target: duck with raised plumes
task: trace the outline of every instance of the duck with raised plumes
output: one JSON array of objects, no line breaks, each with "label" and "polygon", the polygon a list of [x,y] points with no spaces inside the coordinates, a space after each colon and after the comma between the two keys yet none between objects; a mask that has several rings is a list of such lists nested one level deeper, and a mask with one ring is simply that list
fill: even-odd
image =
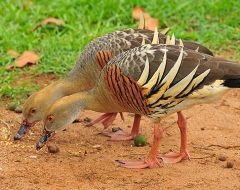
[{"label": "duck with raised plumes", "polygon": [[152,147],[147,157],[144,161],[119,161],[123,167],[132,168],[151,168],[156,164],[160,166],[158,159],[157,153],[163,131],[160,121],[173,113],[178,113],[178,123],[181,133],[181,146],[179,154],[171,152],[167,154],[158,156],[165,162],[175,163],[189,158],[187,146],[186,121],[181,111],[198,104],[211,103],[218,100],[227,92],[232,88],[240,88],[240,65],[236,64],[232,62],[188,49],[177,45],[147,44],[122,53],[110,60],[101,72],[94,88],[88,91],[77,93],[60,99],[51,105],[45,114],[44,119],[45,133],[37,145],[38,150],[56,133],[61,131],[67,127],[83,110],[92,110],[105,113],[120,112],[128,112],[146,116],[152,121],[154,128],[154,139]]},{"label": "duck with raised plumes", "polygon": [[[127,29],[113,32],[102,36],[94,40],[87,45],[82,52],[75,66],[69,73],[66,78],[56,81],[45,88],[35,93],[26,100],[23,106],[23,120],[19,130],[14,136],[14,140],[19,140],[27,133],[29,129],[33,127],[36,122],[43,119],[45,112],[49,106],[57,100],[61,98],[75,93],[92,89],[101,70],[111,58],[116,56],[123,52],[139,46],[143,43],[149,44],[154,42],[154,32],[149,30],[141,29]],[[112,136],[112,140],[127,140],[132,138],[139,134],[139,126],[141,115],[136,114],[131,134],[123,132],[124,135]],[[105,128],[111,124],[118,113],[108,113],[101,116],[89,124],[89,126],[100,121],[104,124]],[[183,41],[185,47],[196,50],[198,48],[199,52],[203,52],[208,54],[212,54],[208,49],[203,46],[193,42]],[[169,41],[166,35],[159,33],[155,33],[155,36],[158,36],[156,43],[173,43],[180,44],[181,41],[177,40],[170,42]]]}]

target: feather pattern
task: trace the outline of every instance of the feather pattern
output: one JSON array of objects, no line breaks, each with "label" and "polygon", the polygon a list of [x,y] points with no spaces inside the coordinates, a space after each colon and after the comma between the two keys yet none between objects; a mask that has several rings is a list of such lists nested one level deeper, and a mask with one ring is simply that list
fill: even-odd
[{"label": "feather pattern", "polygon": [[[240,78],[240,66],[231,62],[204,54],[179,46],[174,45],[152,44],[147,44],[123,53],[109,62],[103,72],[105,77],[105,83],[112,96],[118,98],[119,104],[123,104],[126,109],[140,114],[147,115],[154,120],[158,120],[178,111],[185,109],[199,103],[207,103],[222,96],[229,88],[223,83],[230,78]],[[114,70],[115,75],[111,74]]]},{"label": "feather pattern", "polygon": [[[107,55],[110,58],[120,54],[130,49],[141,46],[141,45],[154,43],[163,44],[168,43],[167,36],[163,34],[159,33],[158,34],[156,29],[155,32],[145,29],[128,29],[124,30],[119,30],[102,36],[92,41],[85,47],[80,56],[80,57],[74,67],[70,72],[66,78],[72,78],[72,80],[77,80],[77,78],[84,78],[88,81],[93,78],[97,78],[95,73],[99,72],[99,68],[103,68],[103,64],[107,63],[110,59],[103,60],[98,52],[106,52],[103,56]],[[185,47],[191,49],[196,50],[199,46],[199,52],[205,53],[211,55],[212,55],[211,51],[203,46],[193,42],[183,40],[178,40],[174,38],[174,45],[180,45],[184,44]],[[79,70],[84,70],[84,73],[80,73]],[[98,67],[95,66],[97,61]],[[84,76],[79,77],[83,74]]]}]

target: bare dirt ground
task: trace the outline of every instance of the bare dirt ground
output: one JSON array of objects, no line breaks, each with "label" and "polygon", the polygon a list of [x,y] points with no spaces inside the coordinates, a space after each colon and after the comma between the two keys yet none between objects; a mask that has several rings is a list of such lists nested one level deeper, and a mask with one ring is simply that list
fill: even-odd
[{"label": "bare dirt ground", "polygon": [[[121,167],[115,160],[119,159],[126,160],[131,160],[144,159],[148,153],[151,147],[153,138],[153,126],[147,118],[142,118],[141,125],[142,134],[146,136],[147,140],[147,145],[143,147],[135,147],[133,141],[123,142],[112,142],[106,137],[98,134],[103,131],[103,126],[99,124],[92,127],[85,127],[86,123],[83,119],[95,117],[100,114],[92,111],[84,111],[79,117],[80,122],[72,124],[64,131],[57,134],[48,144],[59,146],[60,152],[54,154],[48,152],[47,145],[41,151],[36,151],[35,146],[42,134],[43,126],[41,122],[37,123],[26,137],[19,141],[14,141],[13,136],[18,130],[22,115],[15,113],[4,108],[6,102],[1,102],[0,113],[0,119],[6,122],[10,125],[10,137],[4,140],[4,134],[6,134],[6,125],[0,122],[0,190],[35,190],[39,189],[50,190],[77,190],[94,189],[98,190],[119,189],[141,189],[150,190],[161,189],[182,190],[188,189],[207,190],[226,189],[236,190],[240,189],[240,122],[239,118],[240,114],[240,90],[232,90],[222,98],[219,102],[209,105],[200,105],[183,111],[188,123],[188,143],[191,160],[186,160],[176,164],[164,164],[160,168],[156,166],[151,169],[126,169]],[[177,120],[176,113],[162,121],[164,132],[159,149],[159,153],[166,153],[171,149],[177,151],[179,150],[180,142],[180,136],[178,127],[176,123]],[[111,127],[120,127],[126,131],[130,132],[133,119],[133,114],[124,113],[125,118],[125,122],[122,122],[119,117],[110,128],[104,131],[111,131]],[[43,77],[43,81],[50,80]]]}]

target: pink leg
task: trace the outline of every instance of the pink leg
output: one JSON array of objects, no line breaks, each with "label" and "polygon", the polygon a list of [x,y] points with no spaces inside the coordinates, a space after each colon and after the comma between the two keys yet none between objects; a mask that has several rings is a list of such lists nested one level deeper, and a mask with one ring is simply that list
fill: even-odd
[{"label": "pink leg", "polygon": [[131,133],[130,134],[120,129],[119,131],[110,133],[103,133],[103,135],[110,137],[112,141],[124,141],[134,139],[138,134],[139,136],[139,131],[140,125],[141,115],[137,114],[135,114],[134,121]]},{"label": "pink leg", "polygon": [[114,113],[102,121],[103,126],[104,124],[104,129],[108,128],[113,122],[116,118],[117,114],[118,113]]},{"label": "pink leg", "polygon": [[125,121],[124,117],[122,112],[119,112],[120,116],[122,121]]},{"label": "pink leg", "polygon": [[186,119],[185,118],[181,112],[178,112],[178,121],[177,123],[179,127],[181,135],[181,142],[180,153],[170,152],[164,155],[159,155],[159,157],[164,161],[162,162],[169,163],[176,163],[182,160],[188,159],[191,157],[189,157],[187,141],[186,123]]},{"label": "pink leg", "polygon": [[159,161],[157,159],[157,153],[160,142],[160,138],[161,138],[163,132],[162,128],[160,124],[154,124],[154,139],[152,147],[147,158],[143,161],[138,161],[134,162],[130,161],[124,161],[118,160],[118,162],[122,164],[122,167],[129,168],[153,168],[156,163],[160,168],[161,165]]},{"label": "pink leg", "polygon": [[139,135],[140,123],[141,119],[141,115],[137,114],[135,114],[133,126],[131,132],[132,137],[134,138]]},{"label": "pink leg", "polygon": [[[101,122],[104,126],[105,129],[109,127],[113,122],[115,119],[117,115],[117,113],[105,113],[98,117],[93,120],[86,125],[87,126],[89,127],[99,122]],[[120,112],[121,119],[124,120],[123,114],[121,113]]]}]

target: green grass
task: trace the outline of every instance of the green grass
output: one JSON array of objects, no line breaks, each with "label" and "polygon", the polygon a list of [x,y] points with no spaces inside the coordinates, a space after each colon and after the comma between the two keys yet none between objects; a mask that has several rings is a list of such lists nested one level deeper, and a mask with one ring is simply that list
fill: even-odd
[{"label": "green grass", "polygon": [[[166,0],[156,1],[135,0],[131,1],[107,0],[100,3],[96,0],[56,0],[51,3],[47,0],[1,0],[0,5],[0,91],[0,98],[6,97],[18,102],[24,101],[31,92],[38,90],[37,86],[24,81],[18,86],[13,85],[25,75],[38,75],[42,73],[54,72],[58,77],[64,77],[74,65],[81,51],[89,41],[97,37],[118,29],[132,28],[136,27],[136,21],[132,18],[131,13],[132,9],[137,5],[141,5],[151,16],[159,19],[161,29],[167,26],[171,28],[170,35],[173,31],[177,38],[181,38],[198,42],[208,47],[214,52],[218,54],[223,54],[227,53],[225,57],[234,61],[239,61],[240,55],[240,21],[239,17],[240,11],[240,1],[232,0],[227,1],[219,0],[204,0],[200,1],[188,0],[176,0],[170,1]],[[6,54],[9,49],[13,49],[21,54],[23,51],[28,50],[36,52],[41,58],[38,65],[21,69],[13,69],[9,71],[5,71],[5,66],[14,62],[11,56]],[[52,24],[43,26],[32,32],[29,30],[48,17],[55,17],[64,20],[65,24],[58,26]],[[207,14],[212,19],[206,19]]]}]

